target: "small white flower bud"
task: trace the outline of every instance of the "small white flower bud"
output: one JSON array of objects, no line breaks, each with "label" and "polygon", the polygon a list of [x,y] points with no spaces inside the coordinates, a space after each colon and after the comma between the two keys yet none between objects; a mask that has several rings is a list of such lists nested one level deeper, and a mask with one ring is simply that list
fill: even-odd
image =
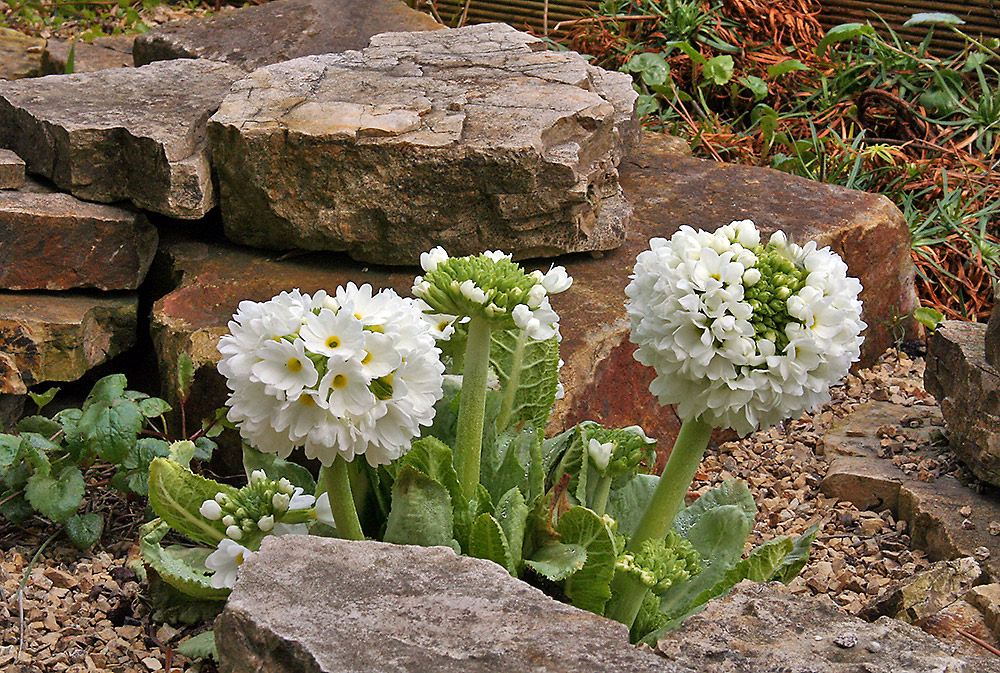
[{"label": "small white flower bud", "polygon": [[219,520],[222,514],[221,506],[214,500],[205,500],[200,507],[199,511],[201,515],[210,520]]},{"label": "small white flower bud", "polygon": [[241,539],[243,535],[243,531],[238,526],[234,525],[227,526],[226,533],[227,537],[237,541]]},{"label": "small white flower bud", "polygon": [[529,290],[527,303],[528,307],[533,309],[537,308],[541,305],[547,294],[545,287],[541,284],[536,284]]},{"label": "small white flower bud", "polygon": [[757,268],[749,268],[744,273],[742,278],[744,286],[751,287],[761,280],[762,274]]},{"label": "small white flower bud", "polygon": [[229,500],[227,495],[221,492],[216,494],[214,498],[217,503],[223,506],[227,505]]},{"label": "small white flower bud", "polygon": [[589,454],[595,466],[602,472],[606,470],[610,461],[614,448],[614,442],[601,443],[595,438],[591,438],[589,442],[588,449]]},{"label": "small white flower bud", "polygon": [[779,230],[773,233],[769,240],[769,245],[773,247],[777,247],[782,248],[787,247],[788,242],[785,233]]},{"label": "small white flower bud", "polygon": [[498,262],[504,259],[510,259],[511,255],[503,252],[499,250],[493,251],[487,251],[481,254],[487,258],[494,262]]},{"label": "small white flower bud", "polygon": [[487,297],[486,293],[474,283],[470,278],[461,283],[460,288],[461,294],[469,300],[479,304],[485,304]]},{"label": "small white flower bud", "polygon": [[270,515],[259,518],[257,525],[259,529],[264,532],[269,532],[273,529],[274,525],[274,517]]},{"label": "small white flower bud", "polygon": [[264,470],[255,470],[251,472],[250,479],[250,484],[256,484],[261,482],[267,479],[267,476]]},{"label": "small white flower bud", "polygon": [[442,246],[438,246],[420,255],[420,264],[425,272],[432,272],[441,263],[448,259],[448,255]]},{"label": "small white flower bud", "polygon": [[224,526],[230,527],[235,525],[236,519],[231,515],[226,514],[222,519],[222,522]]},{"label": "small white flower bud", "polygon": [[244,518],[248,515],[247,514],[246,510],[242,507],[241,507],[236,510],[235,515],[238,518]]},{"label": "small white flower bud", "polygon": [[294,487],[287,478],[282,477],[278,482],[279,491],[286,494],[291,495],[294,491]]},{"label": "small white flower bud", "polygon": [[288,494],[280,493],[276,493],[272,498],[272,505],[275,511],[282,512],[287,511],[290,500],[290,496]]}]

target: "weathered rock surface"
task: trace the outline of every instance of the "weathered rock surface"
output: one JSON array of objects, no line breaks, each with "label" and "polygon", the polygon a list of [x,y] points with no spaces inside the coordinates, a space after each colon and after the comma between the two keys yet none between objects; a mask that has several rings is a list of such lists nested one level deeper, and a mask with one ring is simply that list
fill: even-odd
[{"label": "weathered rock surface", "polygon": [[28,36],[20,32],[0,26],[0,80],[10,80],[38,76],[42,52],[46,43],[44,39]]},{"label": "weathered rock surface", "polygon": [[386,32],[435,30],[443,27],[426,14],[412,9],[397,0],[368,0],[361,4],[354,0],[278,0],[261,5],[224,11],[209,17],[163,24],[136,38],[133,52],[135,65],[144,65],[154,61],[181,58],[205,58],[229,63],[250,71],[263,66],[304,56],[364,49],[373,35]]},{"label": "weathered rock surface", "polygon": [[982,571],[975,558],[967,557],[948,561],[939,561],[926,570],[901,581],[888,589],[862,611],[859,616],[870,621],[886,616],[912,623],[928,618],[966,595],[973,586],[982,582]]},{"label": "weathered rock surface", "polygon": [[[131,49],[112,48],[95,42],[91,43],[81,40],[65,40],[49,38],[42,56],[40,67],[42,75],[57,74],[66,74],[71,50],[73,54],[73,66],[72,73],[94,72],[112,68],[133,67]],[[127,45],[131,45],[130,38]]]},{"label": "weathered rock surface", "polygon": [[987,325],[985,337],[985,357],[990,366],[1000,371],[1000,301],[995,301],[994,307]]},{"label": "weathered rock surface", "polygon": [[777,584],[764,585],[743,581],[726,598],[710,602],[705,611],[691,618],[680,628],[660,640],[656,650],[673,663],[688,665],[694,670],[716,673],[810,672],[823,673],[983,673],[1000,671],[1000,664],[984,656],[960,658],[941,642],[913,626],[884,617],[872,624],[842,612],[827,598],[804,598]]},{"label": "weathered rock surface", "polygon": [[514,578],[493,562],[457,556],[452,550],[302,536],[266,537],[261,550],[242,566],[239,580],[215,628],[221,671],[230,673],[254,670],[260,673],[407,673],[548,672],[585,673],[689,671],[630,646],[625,626],[555,601]]},{"label": "weathered rock surface", "polygon": [[4,149],[0,149],[0,189],[6,190],[11,189],[19,189],[24,185],[25,177],[25,162],[12,151]]},{"label": "weathered rock surface", "polygon": [[439,244],[455,255],[500,248],[524,258],[615,248],[622,242],[631,210],[619,188],[617,167],[627,146],[637,137],[636,96],[628,76],[597,69],[576,53],[546,51],[543,41],[502,24],[482,24],[456,30],[381,34],[364,51],[305,57],[265,67],[236,83],[209,123],[213,162],[219,176],[220,200],[226,235],[238,243],[273,249],[343,250],[356,259],[378,263],[415,264],[421,252]]},{"label": "weathered rock surface", "polygon": [[1000,633],[1000,583],[992,583],[972,588],[966,599],[979,610],[984,616],[986,623],[995,635]]},{"label": "weathered rock surface", "polygon": [[[967,635],[971,635],[990,646],[1000,649],[1000,643],[986,620],[984,613],[965,600],[958,600],[933,615],[914,623],[915,626],[943,641],[950,647],[954,647],[958,656],[986,656],[982,645],[969,639]],[[976,591],[983,587],[977,587],[972,590]]]},{"label": "weathered rock surface", "polygon": [[941,432],[943,422],[933,407],[909,407],[883,402],[870,402],[861,405],[831,427],[822,440],[824,453],[831,461],[830,468],[820,487],[826,495],[850,501],[861,509],[891,509],[896,519],[906,521],[912,546],[926,551],[932,560],[953,559],[974,556],[992,579],[1000,577],[1000,537],[990,534],[991,524],[1000,523],[1000,500],[993,494],[976,492],[948,474],[922,482],[919,473],[908,475],[894,465],[891,459],[879,457],[881,446],[880,428],[892,427],[899,436],[921,448],[908,453],[912,461],[934,456],[940,449],[932,438]]},{"label": "weathered rock surface", "polygon": [[[25,402],[27,395],[23,394],[11,394],[0,391],[0,432],[10,432],[14,427],[22,416]],[[0,382],[4,381],[4,360],[8,357],[0,353]]]},{"label": "weathered rock surface", "polygon": [[142,214],[128,208],[83,202],[67,194],[18,192],[0,192],[0,288],[16,290],[61,290],[75,288],[96,288],[106,290],[136,290],[145,276],[156,250],[157,232]]},{"label": "weathered rock surface", "polygon": [[949,430],[949,443],[953,451],[977,477],[994,485],[1000,485],[1000,371],[988,364],[985,357],[985,338],[987,329],[985,325],[960,321],[944,321],[935,331],[928,341],[927,365],[925,372],[925,387],[938,401]]},{"label": "weathered rock surface", "polygon": [[81,377],[86,371],[123,351],[135,342],[138,300],[135,295],[121,295],[94,297],[70,293],[54,295],[30,293],[6,293],[0,293],[0,355],[7,356],[0,359],[0,392],[15,392],[17,388],[49,381],[74,381]]},{"label": "weathered rock surface", "polygon": [[187,59],[153,64],[142,68],[121,68],[89,73],[45,77],[0,84],[0,146],[15,150],[26,162],[29,172],[47,177],[64,189],[83,199],[104,202],[129,199],[139,207],[181,219],[200,219],[215,203],[205,136],[205,122],[242,71],[228,65],[202,60]]},{"label": "weathered rock surface", "polygon": [[[639,424],[669,447],[681,424],[671,409],[662,409],[647,389],[654,373],[633,360],[623,292],[637,256],[654,236],[670,236],[685,222],[711,228],[753,215],[767,233],[782,227],[800,241],[815,238],[842,251],[853,274],[864,278],[865,319],[869,324],[862,362],[870,365],[893,340],[886,325],[895,304],[913,306],[912,279],[899,271],[908,257],[908,231],[884,198],[833,188],[768,170],[759,176],[755,170],[680,157],[675,138],[649,133],[623,167],[622,180],[628,198],[635,204],[637,216],[622,247],[599,258],[580,255],[559,260],[576,280],[569,290],[553,297],[553,306],[561,317],[564,399],[557,403],[549,430],[557,431],[583,420],[596,419],[612,427]],[[408,293],[416,269],[395,270],[359,264],[341,256],[317,255],[283,259],[250,250],[191,242],[165,242],[160,277],[182,280],[176,290],[166,282],[160,291],[165,296],[154,306],[153,327],[162,372],[173,373],[179,351],[191,353],[197,366],[190,418],[219,407],[227,397],[224,383],[214,367],[219,357],[214,347],[241,299],[262,301],[283,290],[299,286],[303,291],[334,287],[353,280]],[[734,190],[728,201],[720,194],[726,183]]]}]

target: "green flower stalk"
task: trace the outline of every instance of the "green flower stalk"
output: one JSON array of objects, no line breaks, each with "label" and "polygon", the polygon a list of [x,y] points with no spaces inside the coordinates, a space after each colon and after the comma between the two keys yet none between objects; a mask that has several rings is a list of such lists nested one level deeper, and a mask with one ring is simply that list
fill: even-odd
[{"label": "green flower stalk", "polygon": [[[436,247],[419,258],[425,274],[414,279],[413,294],[424,303],[425,313],[439,318],[451,316],[456,320],[468,319],[468,337],[464,359],[463,382],[456,433],[455,462],[464,499],[471,500],[479,483],[482,442],[489,363],[491,331],[495,329],[520,329],[530,338],[544,340],[557,334],[557,316],[549,304],[547,295],[566,290],[573,283],[561,267],[555,267],[545,274],[539,272],[527,273],[506,254],[499,251],[489,251],[475,256],[449,257],[443,248]],[[508,407],[513,403],[504,399]]]}]

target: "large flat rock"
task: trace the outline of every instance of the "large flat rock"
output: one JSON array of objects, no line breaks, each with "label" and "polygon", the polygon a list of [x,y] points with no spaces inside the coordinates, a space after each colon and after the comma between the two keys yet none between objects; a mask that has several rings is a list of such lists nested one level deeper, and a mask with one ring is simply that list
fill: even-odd
[{"label": "large flat rock", "polygon": [[0,191],[0,288],[11,290],[61,290],[75,288],[96,288],[104,290],[136,290],[145,276],[156,250],[157,232],[141,213],[129,208],[84,202],[70,195],[57,193],[42,194],[23,191]]},{"label": "large flat rock", "polygon": [[75,381],[88,370],[118,354],[135,342],[138,300],[135,294],[120,294],[96,297],[71,293],[51,294],[2,292],[0,296],[0,393],[18,393],[35,384],[50,381]]},{"label": "large flat rock", "polygon": [[1000,371],[986,361],[986,345],[987,325],[958,321],[946,321],[940,324],[928,341],[928,350],[925,383],[927,390],[940,402],[942,413],[949,429],[949,443],[953,451],[977,477],[994,485],[1000,485]]},{"label": "large flat rock", "polygon": [[186,59],[153,64],[142,68],[119,68],[90,73],[50,76],[0,84],[0,146],[13,150],[27,162],[28,171],[45,177],[81,199],[108,203],[128,199],[141,208],[181,219],[200,219],[215,203],[204,125],[234,81],[244,73],[229,65],[202,60]]},{"label": "large flat rock", "polygon": [[692,669],[669,663],[629,645],[627,629],[620,624],[558,602],[510,576],[503,568],[489,561],[457,556],[452,550],[302,536],[265,537],[260,553],[245,561],[232,594],[214,626],[222,673],[299,673],[595,673],[686,672]]},{"label": "large flat rock", "polygon": [[435,30],[443,27],[426,14],[414,10],[397,0],[276,0],[260,5],[226,10],[209,17],[163,24],[136,38],[133,51],[135,65],[144,65],[154,61],[181,58],[205,58],[229,63],[250,71],[259,67],[304,56],[364,49],[373,35],[386,32]]},{"label": "large flat rock", "polygon": [[67,74],[71,53],[73,57],[71,73],[94,72],[113,68],[132,67],[131,38],[127,36],[104,37],[105,41],[111,39],[121,42],[113,47],[98,43],[96,40],[92,43],[81,40],[65,40],[50,38],[47,42],[41,61],[41,75]]},{"label": "large flat rock", "polygon": [[305,57],[261,68],[236,84],[209,122],[213,162],[219,178],[221,209],[227,237],[237,242],[262,248],[346,251],[354,259],[385,264],[416,264],[420,253],[439,243],[456,255],[503,248],[520,259],[618,247],[631,211],[619,188],[617,165],[639,131],[633,105],[637,96],[627,75],[600,70],[573,52],[545,51],[545,42],[502,24],[483,24],[455,30],[381,34],[363,51]]},{"label": "large flat rock", "polygon": [[41,58],[45,43],[44,39],[29,36],[17,31],[0,26],[0,80],[10,80],[39,75]]},{"label": "large flat rock", "polygon": [[759,584],[743,581],[725,598],[711,601],[705,611],[691,618],[679,629],[668,634],[658,643],[657,651],[669,660],[708,673],[952,673],[994,673],[1000,671],[1000,664],[984,652],[984,656],[960,656],[950,647],[914,626],[885,617],[869,623],[843,612],[827,597],[815,598],[796,595],[780,584]]}]

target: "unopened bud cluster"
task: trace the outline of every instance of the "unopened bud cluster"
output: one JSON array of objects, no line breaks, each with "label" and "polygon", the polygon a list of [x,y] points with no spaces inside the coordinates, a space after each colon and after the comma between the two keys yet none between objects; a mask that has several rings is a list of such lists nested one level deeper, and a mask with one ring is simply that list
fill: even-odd
[{"label": "unopened bud cluster", "polygon": [[785,328],[791,322],[801,322],[788,313],[788,299],[800,292],[805,285],[808,272],[798,266],[789,258],[784,235],[775,235],[767,247],[759,246],[752,249],[757,258],[756,264],[744,273],[744,300],[754,310],[750,322],[754,329],[756,339],[769,341],[775,344],[775,352],[782,352],[789,343]]},{"label": "unopened bud cluster", "polygon": [[604,428],[596,424],[586,424],[587,449],[592,462],[602,473],[615,477],[622,477],[627,480],[633,478],[644,461],[651,466],[655,455],[656,441],[649,438],[639,426],[617,429]]},{"label": "unopened bud cluster", "polygon": [[271,532],[276,521],[281,521],[294,505],[312,506],[312,496],[301,496],[301,489],[297,489],[285,478],[274,480],[269,479],[263,470],[254,470],[246,486],[231,494],[220,492],[212,499],[204,501],[199,510],[200,514],[211,521],[221,521],[226,528],[226,536],[238,542],[248,536]]},{"label": "unopened bud cluster", "polygon": [[655,594],[661,594],[675,584],[686,580],[702,570],[701,558],[692,545],[675,531],[671,530],[665,539],[652,539],[644,541],[635,554],[625,554],[619,559],[618,566],[621,571],[636,578]]}]

